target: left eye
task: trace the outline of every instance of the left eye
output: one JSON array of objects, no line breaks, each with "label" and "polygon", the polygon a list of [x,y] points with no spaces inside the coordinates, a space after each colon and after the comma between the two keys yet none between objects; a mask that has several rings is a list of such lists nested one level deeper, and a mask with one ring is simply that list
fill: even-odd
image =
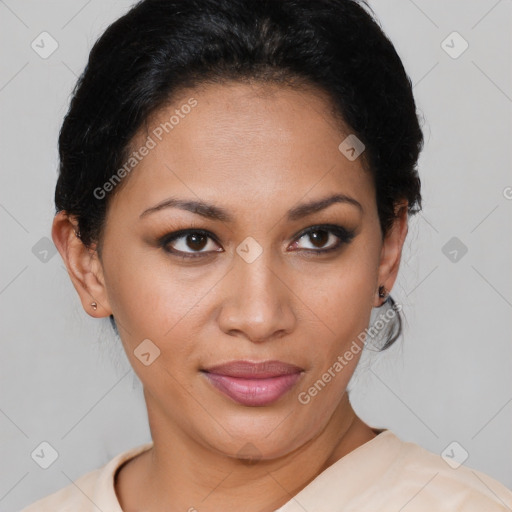
[{"label": "left eye", "polygon": [[[300,236],[298,240],[292,244],[294,248],[299,248],[318,253],[328,252],[335,250],[345,243],[350,242],[354,235],[353,233],[344,229],[339,226],[327,227],[320,226],[310,228]],[[299,245],[301,240],[305,240],[311,247],[300,247]]]}]

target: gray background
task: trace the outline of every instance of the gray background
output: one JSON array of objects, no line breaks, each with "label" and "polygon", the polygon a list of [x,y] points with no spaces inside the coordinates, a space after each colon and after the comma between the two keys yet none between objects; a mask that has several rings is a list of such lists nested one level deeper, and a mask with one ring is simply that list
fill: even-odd
[{"label": "gray background", "polygon": [[[405,440],[413,441],[438,454],[454,441],[456,456],[469,452],[465,465],[482,471],[512,488],[512,346],[510,333],[512,322],[511,221],[512,205],[511,144],[511,1],[382,0],[370,2],[402,58],[413,83],[417,102],[424,119],[426,143],[420,162],[425,211],[411,220],[401,271],[392,293],[406,314],[405,338],[386,353],[365,356],[352,383],[352,401],[357,412],[371,425],[389,428]],[[0,511],[14,511],[66,485],[83,474],[104,464],[119,452],[150,440],[141,388],[107,322],[95,321],[84,313],[59,256],[49,242],[57,164],[57,136],[75,80],[84,67],[89,50],[100,33],[132,3],[128,0],[104,2],[97,0],[0,0],[0,37],[3,64],[0,73],[1,157],[0,218],[1,233],[0,302],[2,345],[0,364]],[[48,469],[42,469],[30,455],[45,440],[60,454]],[[48,31],[60,46],[45,60],[30,45],[44,31]],[[453,59],[441,44],[455,30],[470,44],[465,52]],[[443,46],[454,55],[461,51],[463,41],[452,35]],[[45,39],[43,52],[51,48],[49,39]]]}]

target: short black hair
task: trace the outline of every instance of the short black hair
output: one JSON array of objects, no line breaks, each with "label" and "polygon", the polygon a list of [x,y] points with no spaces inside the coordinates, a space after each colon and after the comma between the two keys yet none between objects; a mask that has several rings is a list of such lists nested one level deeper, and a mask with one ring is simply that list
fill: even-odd
[{"label": "short black hair", "polygon": [[[171,102],[180,91],[200,84],[251,79],[265,83],[313,84],[328,94],[333,108],[353,134],[365,145],[363,160],[374,178],[378,213],[383,236],[388,232],[396,215],[396,205],[407,200],[409,215],[421,210],[420,179],[417,172],[417,161],[423,145],[423,135],[418,119],[411,82],[393,45],[385,35],[369,6],[364,1],[348,0],[142,0],[108,27],[92,48],[86,68],[79,78],[59,136],[60,170],[55,193],[56,212],[65,211],[77,219],[80,237],[86,246],[96,243],[99,251],[109,199],[120,187],[100,199],[94,191],[105,184],[122,165],[133,137],[152,114]],[[398,314],[398,322],[382,348],[387,348],[400,336],[402,323]],[[390,296],[387,304],[396,305]]]}]

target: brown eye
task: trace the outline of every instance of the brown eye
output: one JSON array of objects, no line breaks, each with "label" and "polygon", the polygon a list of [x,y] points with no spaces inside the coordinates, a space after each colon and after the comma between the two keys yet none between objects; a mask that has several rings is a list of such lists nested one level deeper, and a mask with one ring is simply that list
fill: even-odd
[{"label": "brown eye", "polygon": [[206,246],[207,241],[207,237],[203,235],[199,234],[188,234],[190,235],[186,235],[185,240],[186,245],[190,248],[194,250],[200,251],[201,250]]},{"label": "brown eye", "polygon": [[167,252],[181,256],[185,258],[190,257],[195,257],[203,255],[207,253],[218,252],[217,245],[213,240],[213,236],[206,232],[195,230],[185,230],[167,235],[161,239],[160,244],[164,249]]},{"label": "brown eye", "polygon": [[[336,250],[349,243],[355,237],[355,232],[336,225],[325,225],[321,226],[314,226],[308,229],[301,234],[293,245],[293,249],[302,249],[314,253],[321,254]],[[310,247],[304,246],[301,247],[301,241],[303,241],[302,245],[305,243],[310,245]]]},{"label": "brown eye", "polygon": [[318,230],[320,231],[313,231],[308,234],[309,238],[316,247],[321,248],[328,242],[330,235],[328,232],[323,230]]}]

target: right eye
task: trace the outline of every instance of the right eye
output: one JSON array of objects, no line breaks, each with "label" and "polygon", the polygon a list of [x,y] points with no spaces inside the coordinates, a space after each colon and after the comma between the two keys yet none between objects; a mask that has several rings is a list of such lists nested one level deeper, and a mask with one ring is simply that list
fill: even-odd
[{"label": "right eye", "polygon": [[167,253],[183,258],[196,258],[208,253],[215,252],[222,252],[218,250],[208,250],[208,240],[215,240],[212,234],[206,231],[193,229],[189,229],[187,230],[182,230],[172,233],[166,235],[160,239],[160,244]]}]

